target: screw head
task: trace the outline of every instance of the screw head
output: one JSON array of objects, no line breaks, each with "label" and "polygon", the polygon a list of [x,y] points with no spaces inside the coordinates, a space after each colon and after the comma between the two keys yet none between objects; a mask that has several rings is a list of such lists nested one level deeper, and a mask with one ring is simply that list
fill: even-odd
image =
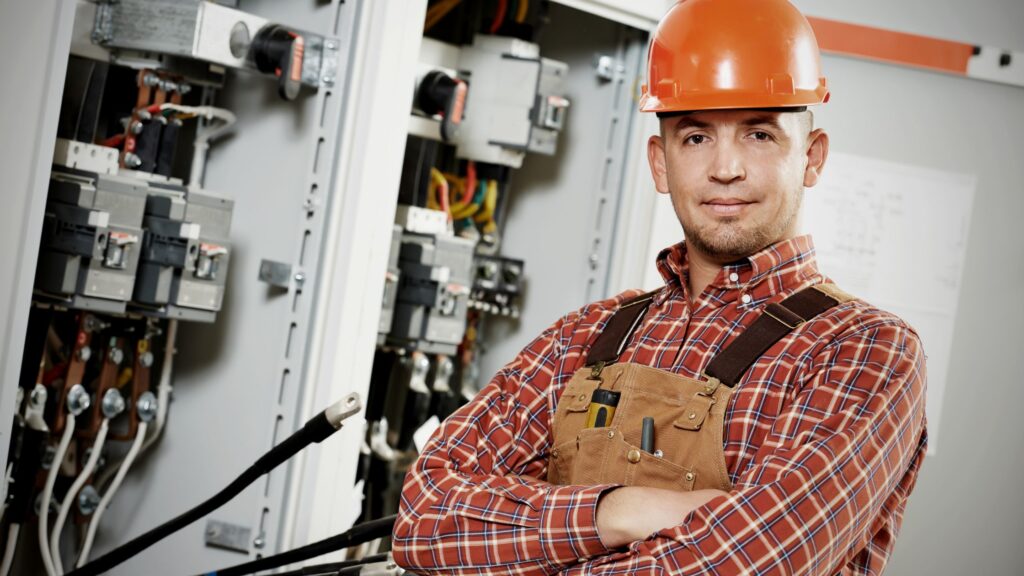
[{"label": "screw head", "polygon": [[84,362],[88,362],[91,357],[91,348],[86,345],[79,348],[77,355],[80,361]]},{"label": "screw head", "polygon": [[330,50],[334,50],[337,49],[337,45],[335,41],[331,40],[327,40],[324,45],[326,49]]},{"label": "screw head", "polygon": [[126,404],[123,396],[119,390],[113,388],[106,391],[102,399],[101,407],[104,417],[109,418],[113,418],[125,410]]},{"label": "screw head", "polygon": [[98,507],[101,498],[97,490],[91,485],[87,485],[78,493],[78,506],[79,512],[83,515],[88,516],[94,513]]},{"label": "screw head", "polygon": [[159,77],[151,73],[147,73],[143,78],[143,82],[146,86],[153,87],[157,86],[160,82]]},{"label": "screw head", "polygon": [[135,121],[131,123],[130,128],[131,132],[136,135],[141,134],[144,127],[141,121]]},{"label": "screw head", "polygon": [[152,352],[146,351],[139,356],[139,361],[142,366],[148,368],[152,366],[154,359]]},{"label": "screw head", "polygon": [[141,158],[137,155],[129,152],[124,154],[124,162],[127,167],[133,169],[137,168],[141,166],[142,162]]},{"label": "screw head", "polygon": [[266,543],[265,539],[262,535],[256,537],[253,541],[253,546],[258,549],[264,548]]},{"label": "screw head", "polygon": [[147,391],[140,395],[137,402],[136,409],[140,419],[144,422],[149,422],[153,420],[156,415],[158,407],[158,402],[156,396],[151,392]]},{"label": "screw head", "polygon": [[119,366],[123,362],[124,358],[124,351],[120,348],[114,347],[109,350],[108,355],[108,359],[114,364]]},{"label": "screw head", "polygon": [[33,389],[30,395],[30,401],[33,406],[38,407],[44,406],[48,396],[47,388],[41,384],[36,384]]},{"label": "screw head", "polygon": [[76,384],[68,391],[67,402],[67,408],[69,412],[76,416],[80,414],[89,408],[91,404],[91,399],[85,388],[80,384]]},{"label": "screw head", "polygon": [[323,84],[327,86],[333,86],[335,80],[333,76],[324,76],[322,80]]}]

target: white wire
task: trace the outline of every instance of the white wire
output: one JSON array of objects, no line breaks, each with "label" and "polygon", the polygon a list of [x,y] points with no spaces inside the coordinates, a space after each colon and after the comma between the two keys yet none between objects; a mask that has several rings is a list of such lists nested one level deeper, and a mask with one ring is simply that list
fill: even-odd
[{"label": "white wire", "polygon": [[[150,434],[141,447],[140,454],[144,453],[157,441],[163,430],[166,422],[171,395],[173,388],[171,382],[172,378],[174,357],[176,353],[175,346],[178,322],[176,319],[170,319],[167,326],[165,349],[160,377],[157,389],[157,411]],[[110,463],[100,474],[94,486],[101,490],[108,483],[118,468]]]},{"label": "white wire", "polygon": [[7,541],[2,562],[0,565],[0,576],[7,576],[10,572],[12,565],[18,538],[20,533],[20,524],[12,524],[9,527]]},{"label": "white wire", "polygon": [[167,327],[165,349],[160,378],[157,389],[157,413],[153,423],[155,428],[142,446],[141,451],[146,451],[158,440],[165,426],[173,387],[171,383],[174,358],[176,352],[175,345],[178,326],[178,319],[169,319]]},{"label": "white wire", "polygon": [[51,557],[56,573],[60,575],[65,573],[60,554],[60,539],[67,516],[73,504],[77,499],[77,495],[93,473],[103,447],[109,428],[109,419],[104,418],[101,424],[95,440],[92,446],[90,455],[85,465],[66,494],[63,501],[56,521],[51,532],[49,545]]},{"label": "white wire", "polygon": [[209,142],[228,132],[236,121],[236,117],[230,110],[209,106],[203,106],[193,107],[166,103],[161,105],[160,110],[169,110],[196,115],[209,120],[218,119],[222,123],[214,128],[198,130],[193,147],[193,163],[190,171],[189,188],[199,187],[203,179],[207,154],[209,147]]},{"label": "white wire", "polygon": [[148,422],[141,422],[134,440],[112,483],[101,499],[91,519],[83,546],[77,562],[76,567],[81,567],[87,562],[100,521],[107,507],[120,486],[129,469],[139,453],[148,428]]},{"label": "white wire", "polygon": [[50,554],[48,542],[48,520],[49,508],[52,500],[53,490],[57,475],[74,432],[75,424],[75,414],[68,413],[65,424],[65,428],[47,475],[42,495],[41,506],[39,513],[38,531],[40,551],[46,573],[50,576],[56,576],[55,568]]}]

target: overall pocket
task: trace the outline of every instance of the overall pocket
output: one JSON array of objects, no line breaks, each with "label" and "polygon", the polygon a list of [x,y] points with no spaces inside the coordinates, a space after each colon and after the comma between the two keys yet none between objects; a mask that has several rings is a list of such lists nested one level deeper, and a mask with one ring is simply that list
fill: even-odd
[{"label": "overall pocket", "polygon": [[614,428],[581,429],[577,438],[575,456],[571,465],[571,472],[568,483],[581,485],[608,484],[654,487],[680,491],[692,490],[695,477],[693,470],[649,453],[626,441],[620,431]]}]

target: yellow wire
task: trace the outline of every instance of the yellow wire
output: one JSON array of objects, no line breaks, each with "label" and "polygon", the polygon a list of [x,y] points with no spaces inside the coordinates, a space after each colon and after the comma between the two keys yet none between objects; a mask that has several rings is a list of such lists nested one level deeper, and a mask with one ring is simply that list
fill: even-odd
[{"label": "yellow wire", "polygon": [[529,4],[529,0],[518,0],[518,9],[517,14],[515,19],[517,23],[522,24],[525,20],[527,16],[528,12]]},{"label": "yellow wire", "polygon": [[483,210],[474,216],[474,221],[482,226],[481,230],[485,233],[493,233],[497,228],[494,218],[494,211],[496,207],[497,199],[498,185],[497,180],[490,180],[487,185],[487,189],[483,205]]},{"label": "yellow wire", "polygon": [[441,210],[441,206],[438,200],[437,200],[439,188],[447,188],[447,182],[440,170],[432,167],[430,171],[431,180],[428,188],[427,207],[433,210]]},{"label": "yellow wire", "polygon": [[428,30],[438,23],[442,19],[462,1],[460,0],[443,0],[429,9],[428,10],[424,26],[424,30]]}]

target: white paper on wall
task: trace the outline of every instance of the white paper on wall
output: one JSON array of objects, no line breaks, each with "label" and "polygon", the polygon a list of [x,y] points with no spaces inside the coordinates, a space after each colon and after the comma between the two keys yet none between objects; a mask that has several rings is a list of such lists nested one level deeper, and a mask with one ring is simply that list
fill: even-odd
[{"label": "white paper on wall", "polygon": [[918,331],[927,356],[928,386],[926,411],[929,425],[929,453],[936,452],[942,404],[945,392],[975,184],[975,176],[948,172],[833,152],[829,158],[821,182],[805,192],[803,218],[804,229],[813,235],[820,269],[845,290],[901,317]]}]

